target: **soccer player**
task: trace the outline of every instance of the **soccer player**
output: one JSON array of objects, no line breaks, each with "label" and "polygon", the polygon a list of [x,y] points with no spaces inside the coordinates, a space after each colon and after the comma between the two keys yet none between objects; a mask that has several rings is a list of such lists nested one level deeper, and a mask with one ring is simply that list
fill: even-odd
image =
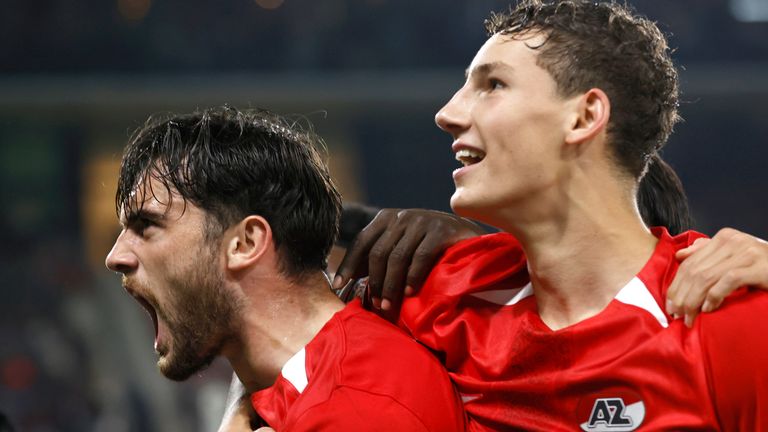
[{"label": "soccer player", "polygon": [[418,339],[440,355],[461,392],[472,430],[691,430],[768,430],[768,346],[760,342],[768,328],[768,292],[746,287],[727,299],[720,309],[685,324],[665,311],[665,298],[678,265],[677,257],[703,236],[690,231],[673,237],[664,228],[648,229],[639,216],[636,200],[638,183],[649,162],[666,141],[677,118],[678,77],[664,37],[654,24],[615,2],[568,0],[555,2],[524,1],[507,13],[494,15],[486,22],[490,36],[468,67],[466,83],[436,115],[437,124],[453,137],[452,149],[464,166],[453,172],[456,190],[450,202],[456,213],[500,228],[506,232],[465,241],[448,251],[430,275],[418,296],[404,302],[401,321]]},{"label": "soccer player", "polygon": [[[385,314],[394,319],[403,293],[412,294],[421,285],[441,254],[450,246],[458,241],[488,233],[484,229],[471,221],[452,214],[432,210],[416,209],[379,209],[355,203],[345,203],[341,219],[338,245],[347,249],[334,279],[334,288],[338,290],[347,285],[351,279],[366,276],[368,293],[372,296],[377,306],[383,301]],[[657,155],[651,161],[638,187],[637,198],[640,215],[647,226],[665,226],[671,234],[678,234],[690,228],[692,223],[687,198],[679,178],[672,168]],[[761,240],[745,235],[747,241],[739,243],[736,254],[744,255],[745,246],[752,242],[761,243]],[[763,272],[768,279],[768,250],[761,256],[766,262]],[[732,269],[724,265],[721,274]],[[733,242],[725,242],[725,246],[734,247]],[[740,285],[731,285],[732,290]]]},{"label": "soccer player", "polygon": [[[440,362],[414,340],[354,302],[346,306],[331,292],[324,272],[327,255],[337,233],[340,198],[315,147],[317,139],[264,111],[243,112],[228,107],[150,120],[133,134],[123,156],[116,199],[122,230],[106,260],[107,268],[122,274],[124,289],[145,308],[153,320],[159,370],[168,378],[181,381],[208,365],[218,355],[226,357],[244,387],[254,410],[264,423],[278,430],[306,431],[327,430],[364,430],[463,431],[466,422],[459,398]],[[378,355],[381,346],[387,346],[387,356]]]},{"label": "soccer player", "polygon": [[[445,250],[459,241],[488,233],[484,229],[471,221],[452,214],[432,210],[416,209],[379,209],[354,203],[346,203],[341,217],[339,245],[347,249],[334,278],[334,288],[351,295],[351,279],[366,276],[367,294],[375,299],[378,307],[382,302],[387,306],[377,312],[391,320],[397,319],[399,304],[404,294],[412,295],[421,286],[434,265]],[[667,310],[674,317],[683,317],[690,324],[705,304],[704,311],[714,310],[728,294],[745,284],[768,289],[768,242],[729,227],[717,233],[712,240],[704,238],[696,240],[695,245],[677,252],[676,258],[683,261],[667,293]],[[692,222],[686,196],[679,178],[671,167],[657,155],[651,161],[638,187],[637,200],[640,214],[646,226],[663,226],[674,236],[692,228]]]}]

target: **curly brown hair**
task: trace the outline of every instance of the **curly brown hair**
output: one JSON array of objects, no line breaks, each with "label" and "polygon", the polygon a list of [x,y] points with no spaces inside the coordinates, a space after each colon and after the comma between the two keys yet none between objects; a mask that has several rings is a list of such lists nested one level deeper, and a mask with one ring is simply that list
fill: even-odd
[{"label": "curly brown hair", "polygon": [[542,32],[546,37],[545,43],[530,48],[538,50],[537,63],[552,76],[561,95],[568,97],[593,88],[600,88],[608,95],[612,107],[608,130],[612,145],[613,158],[635,178],[641,178],[651,157],[665,144],[675,124],[680,118],[678,114],[678,73],[671,59],[667,40],[655,23],[638,15],[629,6],[610,1],[603,2],[576,0],[549,1],[535,0],[524,0],[504,13],[494,13],[484,22],[489,36],[501,33],[511,37],[522,36],[529,32]]}]

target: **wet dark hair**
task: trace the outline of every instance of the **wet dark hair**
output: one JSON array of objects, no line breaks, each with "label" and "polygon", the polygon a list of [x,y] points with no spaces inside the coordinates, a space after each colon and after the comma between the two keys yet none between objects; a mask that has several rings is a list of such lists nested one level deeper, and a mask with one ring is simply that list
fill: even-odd
[{"label": "wet dark hair", "polygon": [[641,178],[649,161],[666,142],[678,119],[678,75],[671,58],[666,38],[653,22],[636,14],[629,6],[610,1],[561,0],[557,1],[524,0],[507,12],[493,14],[484,22],[489,35],[500,34],[517,37],[533,32],[542,32],[546,38],[542,45],[530,47],[538,51],[537,64],[552,76],[561,95],[570,96],[596,88],[602,89],[609,97],[611,104],[611,115],[608,126],[612,156],[635,180]]},{"label": "wet dark hair", "polygon": [[134,191],[141,182],[153,177],[169,190],[175,190],[182,198],[207,212],[206,235],[209,239],[215,238],[226,229],[249,215],[262,215],[270,224],[277,250],[281,258],[281,271],[289,277],[300,278],[309,271],[325,269],[327,256],[337,234],[341,200],[318,150],[324,143],[308,128],[303,129],[266,110],[242,111],[226,106],[181,115],[153,116],[133,133],[126,148],[122,161],[116,198],[117,211],[133,212],[142,205]]}]

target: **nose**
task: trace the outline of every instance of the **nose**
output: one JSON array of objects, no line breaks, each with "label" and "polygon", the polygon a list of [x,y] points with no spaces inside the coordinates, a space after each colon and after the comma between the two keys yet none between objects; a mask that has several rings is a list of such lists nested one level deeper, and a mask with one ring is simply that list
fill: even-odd
[{"label": "nose", "polygon": [[435,115],[435,122],[439,128],[455,136],[469,127],[468,102],[463,96],[463,89],[459,89],[453,96]]},{"label": "nose", "polygon": [[126,237],[130,234],[124,229],[119,235],[114,244],[111,250],[108,254],[105,261],[106,267],[112,271],[124,274],[128,274],[134,271],[138,265],[138,259],[129,246],[130,242]]}]

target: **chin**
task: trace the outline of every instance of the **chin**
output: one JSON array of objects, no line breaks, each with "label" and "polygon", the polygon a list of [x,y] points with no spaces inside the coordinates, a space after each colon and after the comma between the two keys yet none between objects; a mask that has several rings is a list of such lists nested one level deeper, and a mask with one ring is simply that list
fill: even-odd
[{"label": "chin", "polygon": [[186,370],[183,370],[173,363],[171,359],[166,356],[161,356],[157,363],[158,368],[162,375],[171,380],[176,381],[183,381],[189,378],[195,371],[190,372]]},{"label": "chin", "polygon": [[478,219],[478,215],[481,211],[480,207],[465,195],[467,194],[462,195],[458,190],[451,196],[450,205],[455,214],[460,216],[474,219]]},{"label": "chin", "polygon": [[461,215],[461,212],[463,212],[467,206],[467,201],[464,196],[463,197],[458,189],[450,198],[450,205],[452,209],[456,214]]},{"label": "chin", "polygon": [[492,203],[474,200],[470,200],[465,196],[459,196],[458,192],[452,196],[450,204],[453,211],[456,215],[466,218],[494,227],[499,227],[499,206],[493,206]]},{"label": "chin", "polygon": [[188,356],[181,358],[175,358],[170,353],[160,357],[157,364],[160,371],[166,378],[175,381],[185,381],[194,374],[206,369],[212,362],[216,356],[215,354],[209,354],[201,357],[195,356]]}]

